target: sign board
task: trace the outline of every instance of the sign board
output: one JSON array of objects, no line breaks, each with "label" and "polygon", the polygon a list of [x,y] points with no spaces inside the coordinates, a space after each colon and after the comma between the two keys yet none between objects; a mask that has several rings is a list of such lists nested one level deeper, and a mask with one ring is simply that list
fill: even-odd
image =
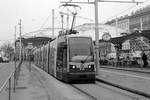
[{"label": "sign board", "polygon": [[33,44],[32,43],[28,43],[27,48],[28,49],[32,49],[33,48]]}]

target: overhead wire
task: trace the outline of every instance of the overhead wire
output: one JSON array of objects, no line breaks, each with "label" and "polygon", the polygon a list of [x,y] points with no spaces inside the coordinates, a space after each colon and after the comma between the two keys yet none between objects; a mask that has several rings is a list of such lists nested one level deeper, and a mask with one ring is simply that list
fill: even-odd
[{"label": "overhead wire", "polygon": [[51,14],[49,14],[45,21],[44,21],[38,30],[31,32],[26,33],[23,35],[25,35],[36,32],[38,33],[34,34],[35,35],[39,33],[41,33],[42,29],[44,26],[48,21],[51,16]]},{"label": "overhead wire", "polygon": [[108,18],[104,21],[102,23],[106,21],[110,20],[117,17],[119,15],[135,7],[136,6],[132,6],[128,8],[127,9],[116,14]]},{"label": "overhead wire", "polygon": [[13,39],[9,39],[3,40],[1,39],[0,41],[4,41],[15,40]]},{"label": "overhead wire", "polygon": [[[69,16],[73,16],[73,13],[77,13],[77,9],[78,8],[74,7],[74,11],[72,11],[66,6],[64,7],[63,5],[63,11],[65,7],[68,13],[60,12],[62,14],[69,15]],[[89,18],[84,17],[76,15],[76,18],[79,18],[90,21],[90,22],[94,22],[94,20]],[[79,7],[80,9],[82,8],[80,7]],[[64,24],[66,24],[65,22]],[[69,14],[69,13],[70,13],[71,14]]]},{"label": "overhead wire", "polygon": [[[138,5],[133,5],[135,6],[132,6],[128,8],[127,9],[120,12],[111,17],[107,18],[104,22],[103,20],[103,23],[111,19],[116,18],[116,16],[117,16],[133,8],[137,6]],[[46,23],[47,23],[51,16],[51,14],[48,15],[48,16],[41,26],[39,30],[39,31],[42,30],[42,29]],[[88,18],[87,18],[80,16],[76,16],[79,18],[91,21],[93,22],[95,20]],[[70,12],[71,12],[69,8],[67,6],[67,10]],[[54,18],[57,20],[58,20],[58,17]],[[143,1],[146,2],[150,0],[148,0]],[[63,8],[64,10],[64,7]],[[59,19],[59,21],[60,21],[60,20]],[[29,31],[29,33],[30,33],[30,32]]]},{"label": "overhead wire", "polygon": [[[49,14],[45,21],[43,22],[43,24],[41,25],[40,29],[38,29],[36,32],[37,32],[38,35],[38,30],[40,32],[42,31],[42,29],[46,23],[47,23],[51,16],[51,14]],[[93,21],[92,19],[86,18],[81,16],[77,16],[78,18],[81,18],[86,20]],[[34,33],[36,31],[25,33],[24,35],[26,35],[31,33]],[[58,20],[57,22],[62,22],[60,20],[58,20],[58,16],[57,17],[55,17],[55,20]],[[72,13],[68,7],[67,8],[68,11]],[[63,10],[65,7],[63,7]],[[66,24],[66,23],[63,23]],[[59,19],[60,19],[60,18]],[[36,34],[35,34],[36,35]]]},{"label": "overhead wire", "polygon": [[50,13],[49,15],[46,19],[41,26],[39,30],[41,30],[46,23],[49,19],[51,15]]}]

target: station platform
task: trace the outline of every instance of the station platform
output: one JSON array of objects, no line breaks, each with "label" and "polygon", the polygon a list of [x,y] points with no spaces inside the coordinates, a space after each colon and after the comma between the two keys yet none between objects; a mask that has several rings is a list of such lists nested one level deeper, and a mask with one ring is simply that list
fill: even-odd
[{"label": "station platform", "polygon": [[[88,100],[90,99],[86,97],[85,94],[82,93],[78,91],[68,84],[66,83],[61,82],[50,75],[46,73],[40,69],[38,68],[33,64],[31,64],[32,67],[30,72],[29,67],[29,63],[27,62],[23,62],[21,66],[21,70],[17,86],[16,87],[16,92],[12,94],[11,99],[12,100]],[[149,70],[146,68],[125,68],[128,69],[138,71],[143,71],[150,72],[150,68]],[[115,66],[99,66],[102,67],[111,67],[113,68]],[[124,86],[124,82],[122,80],[123,84]],[[110,78],[113,79],[113,76]],[[134,83],[136,82],[131,82]],[[133,84],[128,84],[131,85]],[[119,68],[118,66],[117,68]],[[104,76],[103,74],[102,76]],[[107,78],[109,78],[108,76]],[[148,83],[149,85],[149,82]],[[139,87],[139,84],[138,85]]]},{"label": "station platform", "polygon": [[11,99],[12,100],[89,100],[86,95],[78,91],[68,84],[66,83],[61,82],[43,71],[35,66],[34,64],[31,64],[32,68],[31,67],[31,71],[29,71],[29,63],[27,62],[23,62],[21,66],[21,70],[18,82],[16,89],[16,92],[12,94]]}]

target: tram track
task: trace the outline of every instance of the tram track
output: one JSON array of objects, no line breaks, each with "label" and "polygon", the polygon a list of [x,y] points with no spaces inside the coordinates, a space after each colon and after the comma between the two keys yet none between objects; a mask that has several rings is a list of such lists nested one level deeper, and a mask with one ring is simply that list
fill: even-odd
[{"label": "tram track", "polygon": [[86,95],[91,99],[89,100],[99,100],[90,94],[81,89],[76,86],[72,84],[71,86],[76,89],[80,91],[82,93]]},{"label": "tram track", "polygon": [[96,78],[96,81],[102,83],[106,84],[107,85],[115,87],[119,89],[124,90],[131,93],[136,94],[140,96],[142,96],[146,98],[149,98],[150,100],[150,94],[137,90],[133,89],[123,86],[121,86],[121,85],[109,82],[102,79]]},{"label": "tram track", "polygon": [[143,98],[143,96],[138,94],[138,95],[132,92],[132,93],[128,91],[118,88],[115,87],[111,85],[107,84],[103,82],[100,82],[96,80],[96,83],[94,84],[71,84],[72,87],[78,90],[82,93],[86,95],[91,99],[89,100],[148,100],[150,99],[145,99],[145,95]]}]

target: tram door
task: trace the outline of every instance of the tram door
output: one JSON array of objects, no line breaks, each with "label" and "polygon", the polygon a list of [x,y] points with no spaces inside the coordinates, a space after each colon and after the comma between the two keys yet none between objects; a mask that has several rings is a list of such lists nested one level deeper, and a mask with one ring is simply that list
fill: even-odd
[{"label": "tram door", "polygon": [[56,68],[56,73],[58,78],[61,79],[62,79],[63,65],[63,49],[64,49],[61,41],[59,44],[58,42],[57,55]]},{"label": "tram door", "polygon": [[67,71],[67,48],[64,48],[63,51],[63,77],[66,77]]}]

